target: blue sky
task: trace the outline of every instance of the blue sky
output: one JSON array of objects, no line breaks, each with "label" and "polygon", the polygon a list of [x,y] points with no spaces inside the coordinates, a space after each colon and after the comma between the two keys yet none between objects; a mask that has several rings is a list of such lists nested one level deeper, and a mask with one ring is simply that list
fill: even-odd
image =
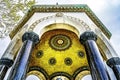
[{"label": "blue sky", "polygon": [[[120,55],[120,49],[119,51],[120,47],[120,41],[119,43],[120,38],[119,33],[120,35],[120,1],[118,0],[110,0],[112,1],[105,0],[107,1],[104,0],[103,3],[103,5],[99,6],[100,8],[100,10],[93,9],[94,12],[103,23],[110,31],[112,33],[112,37],[111,37],[110,41],[117,53]],[[89,6],[92,8],[92,7],[90,4]]]},{"label": "blue sky", "polygon": [[[120,39],[120,0],[36,0],[37,2],[37,4],[57,4],[55,3],[62,4],[87,4],[92,10],[96,15],[109,30],[112,34],[112,36],[110,40],[111,43],[116,51],[119,55],[120,57],[120,41],[119,43]],[[0,55],[2,55],[1,53],[3,53],[5,49],[9,42],[7,39],[9,39],[8,37],[4,39],[0,39],[1,42],[0,43]]]}]

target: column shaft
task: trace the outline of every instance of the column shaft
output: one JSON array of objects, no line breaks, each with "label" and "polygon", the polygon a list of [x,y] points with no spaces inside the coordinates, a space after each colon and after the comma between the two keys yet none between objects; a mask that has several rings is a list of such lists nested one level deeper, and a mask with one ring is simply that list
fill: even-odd
[{"label": "column shaft", "polygon": [[107,65],[112,68],[113,71],[117,79],[118,80],[120,80],[120,58],[118,57],[112,57],[114,58],[110,58],[107,62]]},{"label": "column shaft", "polygon": [[89,62],[88,62],[90,66],[93,79],[94,80],[109,80],[108,77],[107,73],[105,69],[105,67],[102,60],[100,53],[95,42],[96,41],[91,40],[87,40],[89,41],[86,41],[85,46],[87,53],[87,57]]},{"label": "column shaft", "polygon": [[3,80],[8,70],[13,64],[14,58],[15,56],[16,55],[12,53],[16,53],[17,50],[18,50],[19,46],[17,46],[17,49],[15,47],[15,50],[13,50],[17,42],[18,45],[17,40],[18,42],[18,40],[19,39],[16,38],[12,39],[12,40],[9,44],[7,48],[3,54],[0,60],[0,80]]},{"label": "column shaft", "polygon": [[39,39],[38,35],[34,34],[36,33],[30,32],[28,32],[24,34],[22,38],[23,42],[23,45],[18,53],[17,57],[16,58],[12,68],[10,72],[10,74],[7,79],[8,80],[25,80],[27,72],[28,65],[31,52],[34,45],[35,44],[39,41]]},{"label": "column shaft", "polygon": [[8,69],[8,67],[4,65],[0,65],[0,80],[3,80],[5,76]]},{"label": "column shaft", "polygon": [[120,65],[115,65],[113,68],[113,70],[117,79],[118,80],[120,80]]},{"label": "column shaft", "polygon": [[1,58],[0,61],[0,80],[3,80],[8,70],[13,64],[13,60],[6,58]]},{"label": "column shaft", "polygon": [[33,42],[29,40],[27,41],[25,41],[23,46],[18,54],[19,55],[15,58],[18,60],[15,60],[15,63],[17,64],[14,64],[12,69],[10,73],[12,75],[9,75],[9,79],[12,80],[24,80],[25,79],[25,75],[27,71],[27,67],[29,59],[30,54],[32,49]]},{"label": "column shaft", "polygon": [[109,78],[104,65],[103,62],[102,58],[98,49],[97,45],[95,41],[97,40],[97,36],[94,32],[90,31],[87,31],[83,33],[80,37],[80,41],[85,47],[85,48],[87,55],[88,63],[90,67],[91,77],[92,75],[93,80],[109,80]]}]

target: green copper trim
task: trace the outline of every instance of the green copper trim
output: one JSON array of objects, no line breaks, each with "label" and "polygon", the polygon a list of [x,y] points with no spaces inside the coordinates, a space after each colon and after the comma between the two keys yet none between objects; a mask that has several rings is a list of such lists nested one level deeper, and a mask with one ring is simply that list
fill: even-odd
[{"label": "green copper trim", "polygon": [[110,38],[112,34],[110,32],[98,18],[88,6],[84,4],[77,4],[73,5],[36,5],[32,6],[28,12],[19,23],[13,30],[13,32],[12,30],[10,34],[9,34],[11,38],[12,39],[15,35],[24,25],[31,17],[35,12],[50,12],[48,13],[53,12],[85,12],[92,21],[101,29],[106,36],[110,39]]}]

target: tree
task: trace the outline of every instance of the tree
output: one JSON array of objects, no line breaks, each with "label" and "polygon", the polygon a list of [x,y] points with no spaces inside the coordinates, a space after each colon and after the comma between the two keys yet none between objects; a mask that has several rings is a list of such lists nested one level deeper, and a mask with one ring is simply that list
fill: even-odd
[{"label": "tree", "polygon": [[9,34],[10,32],[14,27],[20,20],[28,10],[31,6],[35,4],[35,0],[0,0],[0,38],[3,38]]}]

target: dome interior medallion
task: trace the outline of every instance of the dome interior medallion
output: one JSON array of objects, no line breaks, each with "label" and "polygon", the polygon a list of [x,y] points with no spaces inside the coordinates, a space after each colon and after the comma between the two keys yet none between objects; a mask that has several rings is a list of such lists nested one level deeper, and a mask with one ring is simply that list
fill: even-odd
[{"label": "dome interior medallion", "polygon": [[57,35],[56,35],[52,37],[51,38],[49,43],[50,45],[53,49],[61,51],[64,50],[68,49],[71,45],[72,44],[71,40],[67,35],[59,34]]}]

